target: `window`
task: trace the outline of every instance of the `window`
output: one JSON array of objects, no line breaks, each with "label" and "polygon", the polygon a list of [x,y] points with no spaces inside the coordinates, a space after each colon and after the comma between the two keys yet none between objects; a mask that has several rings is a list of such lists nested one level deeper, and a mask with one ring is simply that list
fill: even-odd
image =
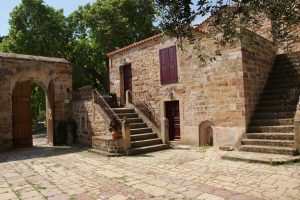
[{"label": "window", "polygon": [[178,82],[177,61],[176,50],[176,47],[174,46],[163,49],[161,49],[159,53],[160,57],[160,68],[161,84],[165,84],[176,83]]}]

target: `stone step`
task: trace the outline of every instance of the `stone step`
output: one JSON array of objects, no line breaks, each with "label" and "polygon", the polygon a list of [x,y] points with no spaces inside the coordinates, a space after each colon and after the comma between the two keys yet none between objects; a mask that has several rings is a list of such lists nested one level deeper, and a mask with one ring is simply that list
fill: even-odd
[{"label": "stone step", "polygon": [[126,119],[133,118],[139,118],[138,114],[134,113],[117,113],[117,114],[120,119],[124,119],[122,118],[126,117]]},{"label": "stone step", "polygon": [[300,51],[294,51],[296,52],[286,53],[276,55],[276,61],[279,61],[289,59],[295,59],[299,58],[300,54]]},{"label": "stone step", "polygon": [[146,123],[142,122],[140,123],[130,123],[130,129],[147,128],[148,127]]},{"label": "stone step", "polygon": [[143,120],[140,118],[128,118],[130,119],[126,119],[128,123],[143,123]]},{"label": "stone step", "polygon": [[275,154],[267,154],[251,152],[239,151],[231,151],[233,152],[229,152],[224,155],[221,156],[222,159],[231,160],[237,161],[237,160],[241,161],[245,161],[249,163],[261,163],[273,165],[284,164],[288,164],[300,161],[300,156],[281,155]]},{"label": "stone step", "polygon": [[152,131],[152,129],[147,127],[148,128],[140,128],[134,129],[130,129],[130,134],[133,135],[147,133],[151,133]]},{"label": "stone step", "polygon": [[270,133],[274,132],[287,133],[293,133],[294,131],[294,125],[282,125],[280,126],[250,126],[248,132],[251,133],[260,133],[258,132],[265,133]]},{"label": "stone step", "polygon": [[285,119],[263,119],[255,120],[251,120],[251,125],[254,126],[270,126],[287,125],[294,125],[294,118],[289,118]]},{"label": "stone step", "polygon": [[294,140],[294,133],[247,133],[246,135],[248,139],[262,139],[279,140]]},{"label": "stone step", "polygon": [[279,89],[277,88],[284,89],[297,89],[299,87],[300,83],[294,82],[295,83],[291,83],[279,82],[281,83],[276,83],[266,84],[265,89]]},{"label": "stone step", "polygon": [[135,113],[135,110],[134,109],[126,108],[113,108],[113,111],[116,113]]},{"label": "stone step", "polygon": [[293,79],[295,78],[291,78],[285,77],[287,78],[282,78],[274,79],[276,78],[272,79],[268,79],[267,83],[268,85],[271,84],[271,85],[274,84],[298,84],[299,82],[300,81]]},{"label": "stone step", "polygon": [[131,142],[131,146],[132,148],[136,148],[145,146],[149,146],[153,145],[162,144],[162,140],[159,138],[155,138],[153,139],[143,140],[135,141]]},{"label": "stone step", "polygon": [[158,138],[157,134],[152,132],[153,133],[148,133],[133,135],[131,135],[131,141],[135,141],[144,140]]},{"label": "stone step", "polygon": [[300,66],[296,67],[298,66],[292,66],[289,68],[273,68],[271,74],[270,72],[270,77],[275,76],[273,75],[278,76],[280,76],[280,74],[284,76],[289,76],[293,77],[293,75],[298,74],[300,71]]},{"label": "stone step", "polygon": [[291,147],[284,147],[272,146],[268,146],[250,145],[243,145],[239,147],[240,152],[241,151],[254,152],[265,153],[278,154],[289,155],[293,155],[293,156],[297,155],[297,150]]},{"label": "stone step", "polygon": [[274,140],[258,139],[242,139],[242,144],[245,145],[251,145],[268,146],[278,146],[293,147],[294,145],[294,140]]},{"label": "stone step", "polygon": [[168,148],[168,146],[164,144],[157,144],[159,145],[148,146],[136,148],[131,149],[127,151],[127,155],[132,155],[141,154],[148,153],[156,151],[164,150]]},{"label": "stone step", "polygon": [[257,106],[256,109],[257,112],[289,112],[296,111],[296,105],[280,105],[278,106]]},{"label": "stone step", "polygon": [[260,98],[260,100],[283,100],[287,99],[287,95],[285,94],[276,94],[270,95],[262,94]]},{"label": "stone step", "polygon": [[289,106],[294,105],[296,106],[298,102],[299,101],[293,100],[260,100],[258,104],[256,105],[259,106],[285,106],[285,105]]},{"label": "stone step", "polygon": [[275,119],[290,118],[294,118],[295,112],[297,111],[293,111],[291,112],[255,112],[253,116],[253,118],[254,120],[259,119]]},{"label": "stone step", "polygon": [[276,68],[287,68],[296,67],[300,65],[299,59],[290,59],[288,60],[276,61],[273,67]]},{"label": "stone step", "polygon": [[286,89],[277,88],[275,89],[264,89],[263,94],[266,95],[273,95],[282,94],[286,94],[288,90]]},{"label": "stone step", "polygon": [[297,80],[298,74],[300,72],[300,68],[296,69],[298,68],[290,68],[292,69],[287,69],[283,70],[283,69],[272,70],[272,71],[269,76],[269,79],[273,79],[288,78]]}]

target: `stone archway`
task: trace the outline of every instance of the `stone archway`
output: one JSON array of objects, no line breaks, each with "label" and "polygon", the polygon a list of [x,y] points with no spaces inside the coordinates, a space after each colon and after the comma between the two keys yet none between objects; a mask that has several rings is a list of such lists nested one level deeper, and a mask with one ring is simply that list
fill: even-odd
[{"label": "stone archway", "polygon": [[[46,110],[48,139],[48,143],[52,145],[57,144],[56,140],[58,132],[57,129],[60,122],[71,117],[71,103],[70,105],[72,90],[72,69],[70,64],[67,60],[58,58],[52,58],[15,54],[1,53],[0,51],[0,106],[0,119],[0,151],[13,148],[14,144],[14,123],[13,118],[15,109],[13,100],[15,89],[20,83],[25,87],[26,83],[35,83],[41,87],[44,91],[46,99]],[[23,116],[19,116],[23,119],[26,118],[26,114]]]},{"label": "stone archway", "polygon": [[35,83],[44,90],[44,93],[46,101],[46,115],[47,139],[47,143],[53,145],[55,140],[54,127],[54,115],[53,117],[54,109],[54,82],[51,78],[49,85],[47,86],[40,82],[32,81],[24,81],[24,80],[16,82],[12,94],[12,119],[13,145],[15,148],[24,147],[32,147],[32,114],[31,109],[32,111],[31,105],[32,101],[31,96],[31,84]]},{"label": "stone archway", "polygon": [[214,143],[213,138],[213,128],[212,130],[213,123],[209,121],[203,121],[199,126],[199,146],[213,146]]}]

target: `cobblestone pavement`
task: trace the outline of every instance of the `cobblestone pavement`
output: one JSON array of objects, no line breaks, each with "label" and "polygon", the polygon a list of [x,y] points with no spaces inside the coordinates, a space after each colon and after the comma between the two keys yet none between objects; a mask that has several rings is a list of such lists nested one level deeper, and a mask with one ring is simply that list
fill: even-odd
[{"label": "cobblestone pavement", "polygon": [[229,199],[235,200],[247,199],[300,199],[300,163],[290,165],[276,166],[221,160],[220,155],[225,153],[212,148],[196,148],[180,146],[174,149],[143,155],[131,157],[106,157],[88,152],[86,148],[76,147],[49,147],[43,144],[43,140],[39,138],[34,142],[40,146],[32,148],[15,150],[0,154],[0,199],[28,199],[32,200],[39,199],[59,200],[66,199],[80,199],[84,200],[97,199],[121,200],[126,199],[201,199],[214,200]]}]

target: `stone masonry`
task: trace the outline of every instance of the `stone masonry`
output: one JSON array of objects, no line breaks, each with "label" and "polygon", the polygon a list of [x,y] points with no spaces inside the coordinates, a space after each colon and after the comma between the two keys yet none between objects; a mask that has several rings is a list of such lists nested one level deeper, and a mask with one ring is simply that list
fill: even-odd
[{"label": "stone masonry", "polygon": [[12,149],[13,145],[12,104],[12,94],[16,84],[23,81],[30,81],[37,84],[44,89],[46,97],[49,95],[47,91],[50,82],[53,81],[54,85],[54,111],[47,108],[47,120],[51,114],[51,116],[54,120],[54,143],[58,133],[56,130],[60,121],[71,117],[71,109],[70,105],[72,88],[72,69],[70,64],[67,60],[58,58],[51,58],[16,54],[4,53],[0,53],[0,150]]},{"label": "stone masonry", "polygon": [[247,125],[260,95],[274,60],[276,52],[271,42],[247,30],[242,30],[244,36],[236,41],[233,45],[227,46],[221,49],[222,56],[215,56],[216,60],[208,63],[201,62],[198,56],[204,53],[208,55],[213,55],[217,47],[212,39],[206,38],[202,39],[194,44],[184,43],[182,49],[177,46],[177,54],[178,72],[179,82],[174,84],[161,85],[160,78],[159,50],[168,47],[175,45],[176,41],[161,35],[155,36],[151,39],[147,39],[139,44],[134,44],[125,48],[109,54],[110,88],[111,92],[117,94],[121,101],[124,101],[123,92],[122,67],[124,64],[131,64],[132,72],[132,90],[151,105],[155,109],[157,114],[161,117],[165,117],[165,109],[164,105],[166,101],[178,100],[180,109],[180,121],[181,143],[193,145],[199,145],[199,125],[205,121],[210,121],[213,125],[214,146],[233,145],[238,145],[246,130]]}]

